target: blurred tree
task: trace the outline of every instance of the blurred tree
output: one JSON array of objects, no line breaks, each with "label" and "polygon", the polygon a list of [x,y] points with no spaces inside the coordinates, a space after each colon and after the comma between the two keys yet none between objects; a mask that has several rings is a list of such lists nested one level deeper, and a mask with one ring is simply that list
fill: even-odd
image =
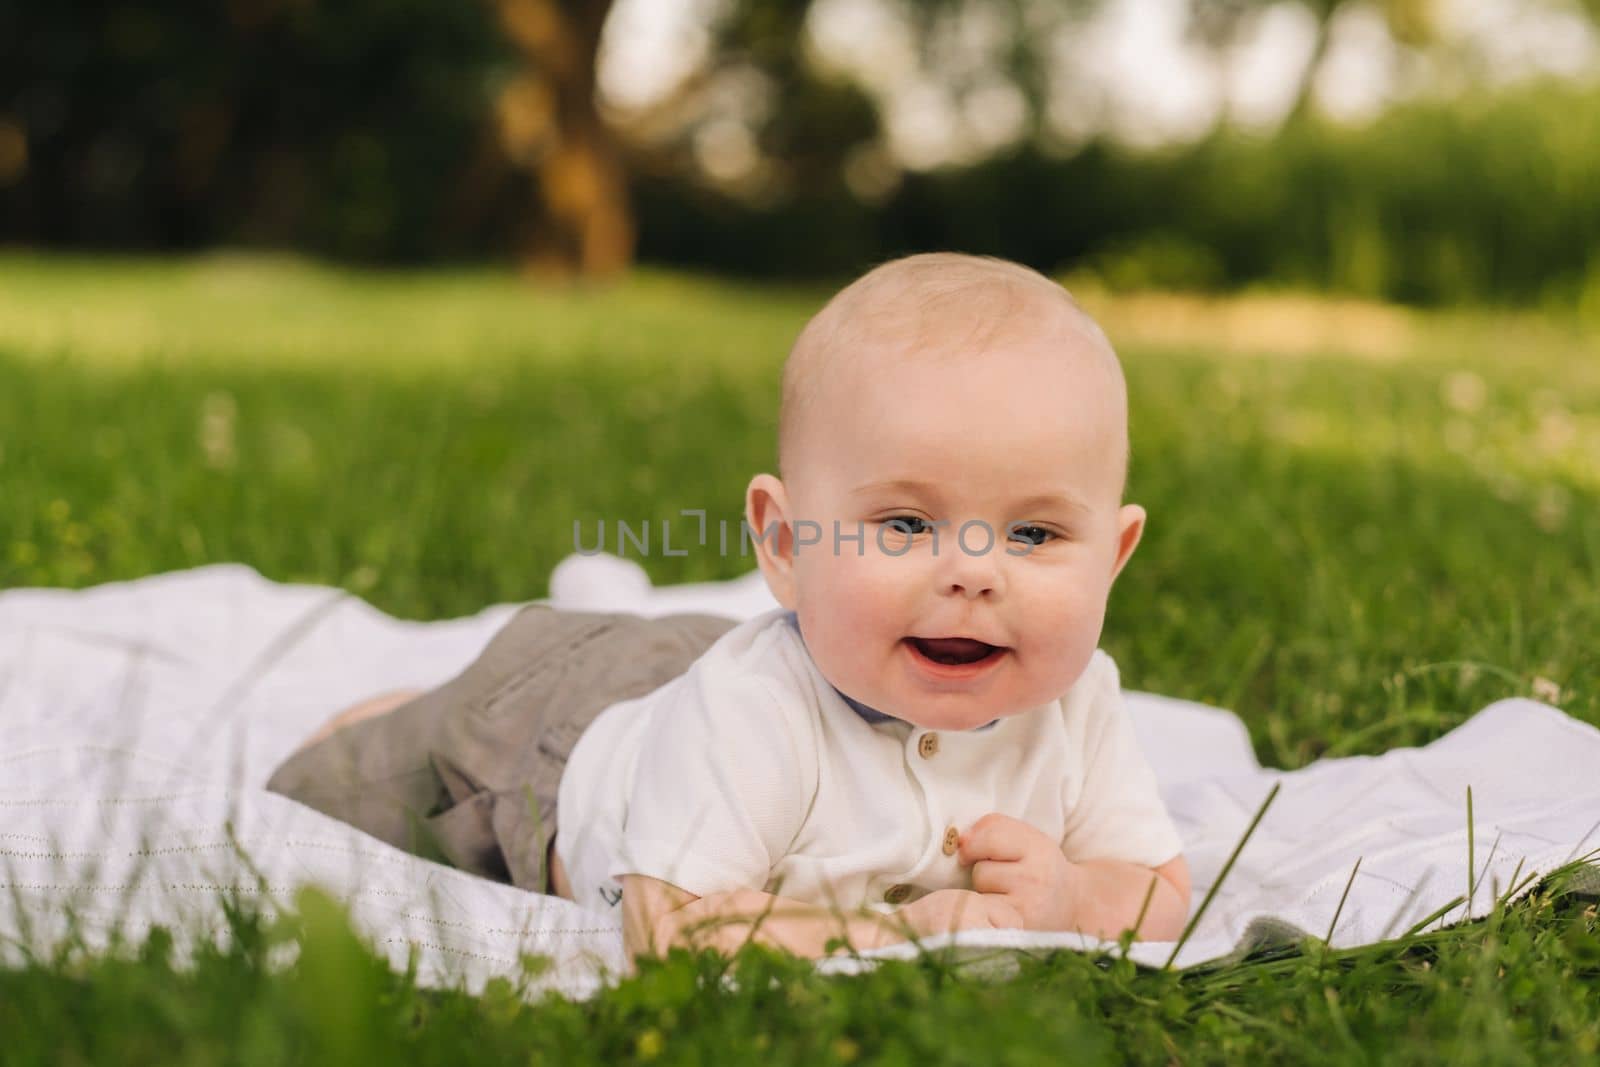
[{"label": "blurred tree", "polygon": [[229,243],[281,245],[361,258],[413,259],[481,246],[482,238],[439,225],[441,175],[456,173],[478,137],[486,113],[484,83],[510,60],[503,37],[482,7],[420,0],[229,0],[221,4],[202,0],[82,0],[72,5],[0,3],[0,126],[10,131],[12,165],[0,171],[0,240],[71,246],[184,248]]},{"label": "blurred tree", "polygon": [[[676,181],[704,169],[696,138],[709,126],[754,139],[746,148],[751,157],[782,162],[749,185],[770,199],[840,196],[840,159],[878,128],[869,101],[850,87],[818,77],[799,45],[811,0],[752,0],[728,5],[715,24],[715,45],[706,63],[677,87],[677,91],[619,126],[602,116],[597,101],[598,51],[611,0],[494,0],[504,29],[524,57],[523,70],[498,93],[497,108],[500,145],[508,161],[538,174],[537,219],[526,229],[524,261],[540,274],[611,275],[630,265],[636,231],[629,196],[629,173],[664,176]],[[760,123],[756,133],[730,127],[729,99]]]},{"label": "blurred tree", "polygon": [[[1189,0],[1190,35],[1208,46],[1214,54],[1213,66],[1221,67],[1220,52],[1235,44],[1252,16],[1281,0]],[[1337,16],[1343,11],[1367,0],[1298,0],[1314,16],[1315,34],[1311,51],[1299,74],[1288,115],[1290,121],[1302,119],[1308,114],[1313,100],[1316,81],[1327,57]],[[1437,33],[1437,0],[1377,0],[1376,6],[1382,15],[1388,31],[1397,43],[1423,49],[1433,43]],[[1600,0],[1584,0],[1599,11]]]},{"label": "blurred tree", "polygon": [[[502,94],[502,111],[531,117],[501,121],[514,158],[537,158],[545,210],[554,224],[532,254],[539,266],[604,273],[626,265],[634,230],[623,172],[643,181],[698,179],[722,194],[771,209],[783,206],[815,222],[827,215],[838,221],[858,210],[864,188],[881,198],[892,186],[899,167],[885,143],[882,99],[851,73],[827,68],[806,44],[814,0],[730,0],[710,18],[707,58],[663,98],[606,126],[594,108],[595,62],[608,0],[498,0],[504,22],[528,60],[529,77]],[[1003,82],[1023,101],[1019,140],[1035,139],[1048,101],[1054,31],[1100,0],[903,0],[888,5],[917,45],[921,76],[956,100]],[[957,67],[948,57],[978,23],[993,39],[981,61]],[[808,227],[811,240],[831,240],[823,229]]]},{"label": "blurred tree", "polygon": [[525,59],[525,69],[501,90],[496,105],[501,145],[510,159],[535,171],[539,182],[533,220],[524,237],[524,263],[539,273],[613,275],[630,265],[634,246],[634,223],[628,206],[627,177],[621,147],[596,108],[597,59],[602,31],[613,0],[493,0],[505,32]]},{"label": "blurred tree", "polygon": [[[1304,115],[1337,24],[1358,0],[1276,0],[1314,14],[1320,38],[1299,78],[1297,115],[1268,144],[1233,144],[1225,126],[1195,145],[1144,157],[1096,134],[1101,86],[1073,81],[1073,25],[1104,0],[692,0],[708,40],[694,68],[669,94],[643,109],[617,110],[598,92],[597,61],[614,0],[341,0],[82,0],[73,6],[0,2],[0,242],[105,247],[281,246],[370,261],[514,257],[543,272],[600,276],[623,269],[634,256],[769,277],[843,274],[896,252],[946,245],[1006,255],[1045,269],[1100,261],[1167,284],[1229,284],[1266,277],[1411,300],[1531,298],[1547,290],[1598,292],[1600,105],[1584,93],[1542,88],[1489,108],[1487,94],[1440,95],[1431,108],[1407,102],[1358,131]],[[1195,34],[1212,45],[1219,69],[1270,0],[1189,0]],[[1383,11],[1390,35],[1448,67],[1431,0],[1359,0]],[[906,152],[905,130],[930,116],[966,143],[940,161]],[[1065,117],[1086,141],[1050,143],[1055,120]],[[1454,84],[1471,86],[1472,56],[1463,54]]]}]

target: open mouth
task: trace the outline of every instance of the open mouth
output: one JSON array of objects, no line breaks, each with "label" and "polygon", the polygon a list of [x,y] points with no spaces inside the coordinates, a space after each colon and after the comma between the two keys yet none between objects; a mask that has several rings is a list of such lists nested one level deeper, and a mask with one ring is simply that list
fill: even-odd
[{"label": "open mouth", "polygon": [[991,645],[974,639],[961,637],[927,638],[912,637],[908,641],[921,656],[936,663],[953,666],[978,663],[1005,652],[1004,647]]}]

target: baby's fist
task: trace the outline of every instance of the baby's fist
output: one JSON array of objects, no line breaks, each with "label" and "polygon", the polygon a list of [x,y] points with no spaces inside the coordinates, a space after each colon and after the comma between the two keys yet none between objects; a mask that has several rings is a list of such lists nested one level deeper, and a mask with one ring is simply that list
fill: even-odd
[{"label": "baby's fist", "polygon": [[991,813],[980,818],[960,840],[958,862],[971,868],[973,886],[980,894],[1007,902],[1018,914],[1025,928],[1037,930],[1072,929],[1073,867],[1056,842],[1030,824],[1003,814]]}]

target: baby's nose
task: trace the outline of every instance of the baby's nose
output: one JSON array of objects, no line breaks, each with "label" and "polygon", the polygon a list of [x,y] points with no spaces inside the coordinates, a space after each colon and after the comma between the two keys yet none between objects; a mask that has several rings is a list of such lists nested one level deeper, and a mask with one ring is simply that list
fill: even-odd
[{"label": "baby's nose", "polygon": [[948,592],[952,595],[961,595],[973,599],[994,594],[994,584],[978,581],[964,583],[958,582],[949,583]]},{"label": "baby's nose", "polygon": [[941,580],[945,594],[973,599],[996,596],[1003,591],[1003,577],[992,544],[987,551],[981,551],[981,543],[975,542],[970,549],[957,543],[950,546],[952,555],[942,573]]}]

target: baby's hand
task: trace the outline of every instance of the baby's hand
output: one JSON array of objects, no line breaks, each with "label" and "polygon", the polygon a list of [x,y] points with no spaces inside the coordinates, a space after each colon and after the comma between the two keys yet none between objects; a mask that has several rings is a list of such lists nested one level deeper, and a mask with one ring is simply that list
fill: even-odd
[{"label": "baby's hand", "polygon": [[1028,823],[997,812],[982,816],[960,840],[958,858],[962,866],[972,866],[973,888],[987,899],[1004,902],[1020,916],[1023,928],[1039,930],[1065,930],[1074,928],[1074,865],[1066,859],[1058,843]]},{"label": "baby's hand", "polygon": [[1011,904],[1002,898],[962,889],[941,889],[932,892],[900,908],[895,914],[899,921],[908,924],[917,937],[926,937],[968,929],[1014,929],[1023,927],[1022,918]]}]

